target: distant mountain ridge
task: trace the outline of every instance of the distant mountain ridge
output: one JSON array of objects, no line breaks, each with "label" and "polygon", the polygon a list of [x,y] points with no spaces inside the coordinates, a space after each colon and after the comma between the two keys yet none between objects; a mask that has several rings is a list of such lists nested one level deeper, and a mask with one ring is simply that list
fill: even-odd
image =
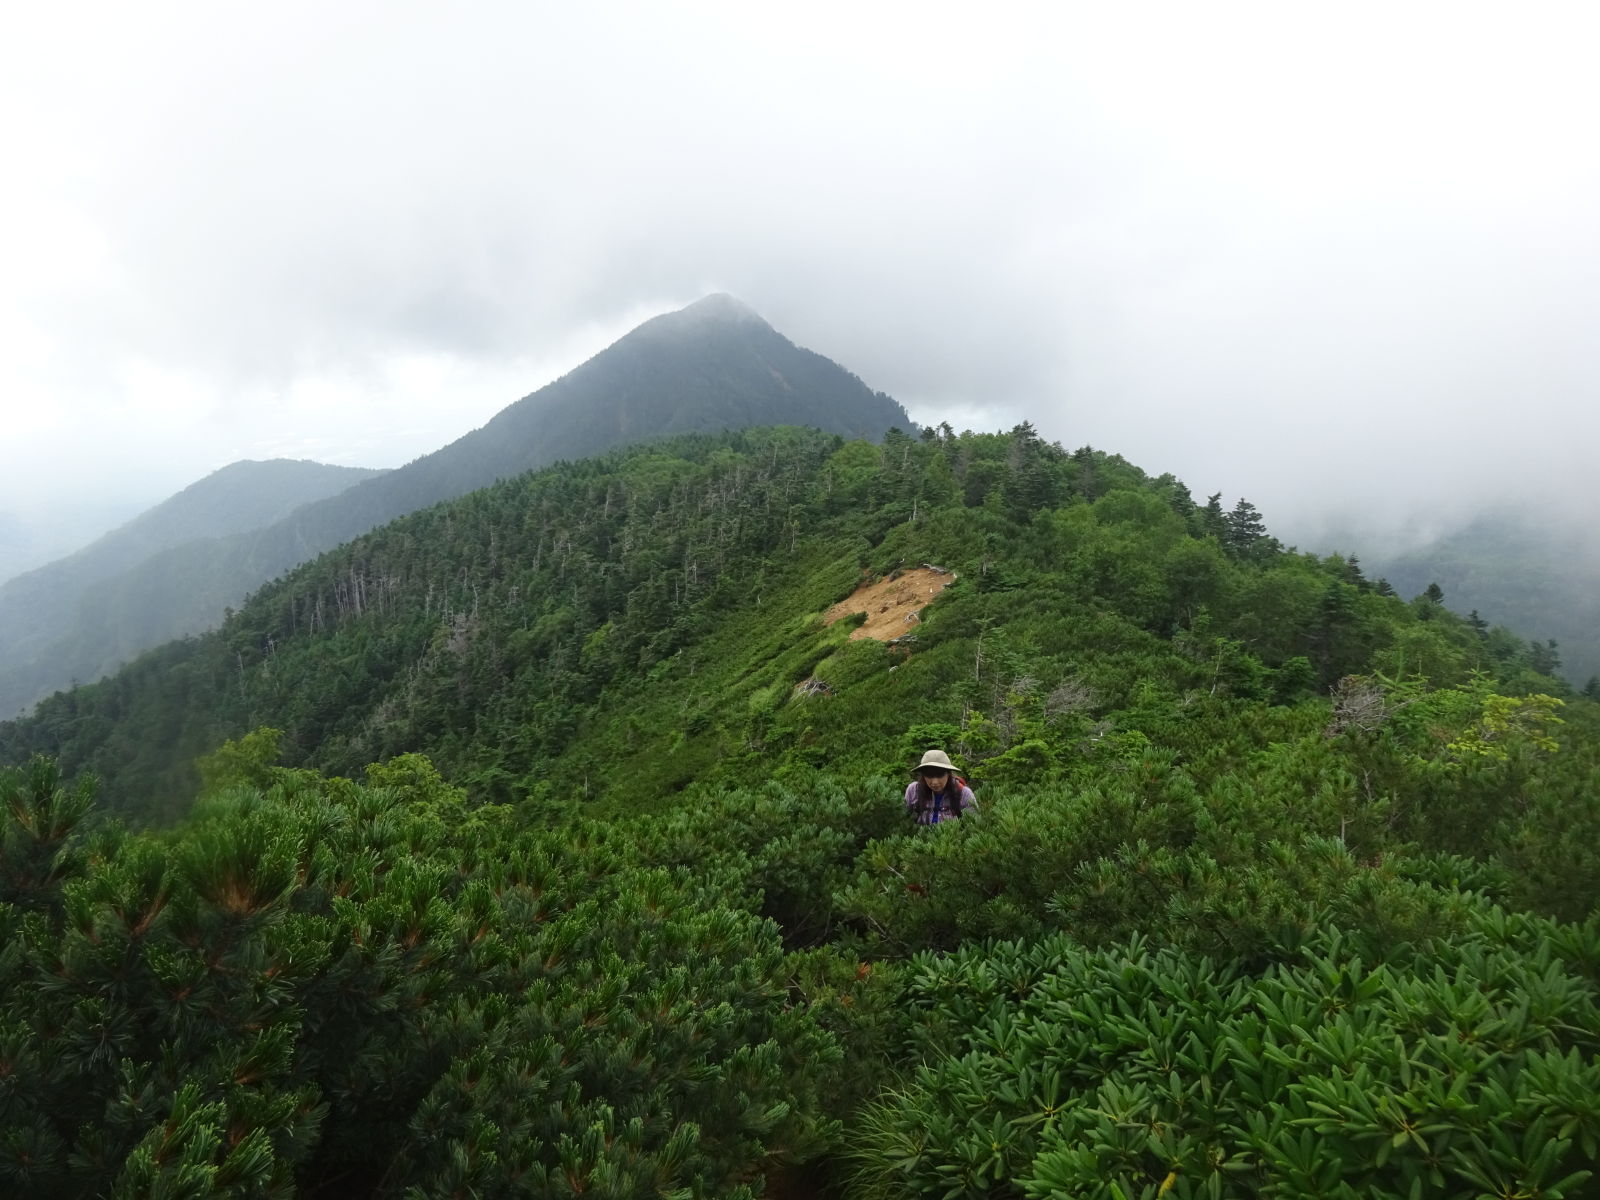
[{"label": "distant mountain ridge", "polygon": [[[332,465],[306,460],[277,459],[260,461],[243,459],[211,473],[73,554],[29,573],[62,580],[69,576],[88,583],[112,576],[159,552],[197,539],[222,537],[275,523],[302,505],[334,495],[361,481],[386,473],[382,470]],[[6,644],[6,629],[0,626],[0,645]]]},{"label": "distant mountain ridge", "polygon": [[[68,684],[93,680],[144,649],[214,626],[252,591],[295,565],[410,512],[555,462],[585,458],[622,444],[670,434],[776,425],[805,425],[848,436],[881,437],[890,427],[913,428],[903,407],[826,357],[794,345],[740,300],[716,294],[646,322],[572,371],[505,409],[480,428],[403,467],[373,476],[258,526],[159,546],[149,555],[90,581],[64,627],[10,641],[0,633],[0,716],[9,716]],[[35,590],[24,608],[46,603]],[[12,621],[0,608],[0,627]]]},{"label": "distant mountain ridge", "polygon": [[208,544],[278,522],[299,507],[337,494],[362,481],[384,474],[380,470],[329,465],[305,460],[276,459],[263,461],[245,460],[221,468],[69,556],[17,576],[0,585],[0,712],[9,712],[37,698],[38,680],[56,684],[75,678],[91,680],[151,643],[150,636],[164,641],[182,630],[192,597],[168,584],[163,609],[144,621],[130,620],[130,613],[105,600],[126,590],[128,575],[183,548]]},{"label": "distant mountain ridge", "polygon": [[720,293],[647,321],[575,369],[498,413],[485,425],[395,471],[312,508],[257,540],[256,553],[279,562],[275,573],[404,514],[558,461],[586,458],[611,448],[650,437],[787,424],[811,426],[852,437],[878,438],[892,426],[910,430],[913,424],[902,406],[824,356],[794,345],[740,300]]},{"label": "distant mountain ridge", "polygon": [[68,498],[58,497],[44,509],[22,507],[11,511],[0,511],[0,584],[73,555],[110,531],[119,529],[151,506],[152,497],[78,495]]}]

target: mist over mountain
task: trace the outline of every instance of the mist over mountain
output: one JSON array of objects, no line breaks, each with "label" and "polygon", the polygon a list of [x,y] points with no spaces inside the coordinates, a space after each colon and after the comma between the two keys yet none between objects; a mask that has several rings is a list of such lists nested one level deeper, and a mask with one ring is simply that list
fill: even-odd
[{"label": "mist over mountain", "polygon": [[104,675],[0,715],[0,1199],[35,1200],[1600,1200],[1600,680],[1578,689],[1600,576],[1587,484],[1600,431],[1594,326],[1600,303],[1599,5],[1002,5],[945,13],[902,6],[290,4],[89,4],[11,5],[0,52],[8,188],[0,192],[0,572],[60,560],[230,461],[294,456],[397,469],[234,527],[203,511],[24,606],[25,621],[61,621],[0,688]]},{"label": "mist over mountain", "polygon": [[383,471],[280,459],[267,461],[243,461],[221,468],[71,555],[6,581],[0,588],[0,712],[10,712],[72,679],[91,680],[145,647],[192,630],[197,615],[215,610],[203,573],[188,568],[225,538],[275,523],[302,505],[332,496]]},{"label": "mist over mountain", "polygon": [[1507,628],[1525,641],[1539,644],[1542,659],[1551,653],[1548,642],[1555,641],[1556,672],[1579,689],[1600,672],[1600,533],[1580,510],[1525,498],[1520,502],[1490,502],[1479,495],[1439,495],[1427,509],[1412,512],[1403,523],[1390,514],[1381,521],[1330,508],[1314,520],[1302,517],[1287,530],[1296,544],[1319,552],[1357,555],[1366,574],[1386,579],[1403,597],[1414,597],[1436,582],[1449,608]]},{"label": "mist over mountain", "polygon": [[25,569],[30,563],[29,556],[33,540],[25,523],[13,513],[0,513],[0,579],[7,579]]},{"label": "mist over mountain", "polygon": [[481,428],[395,471],[362,473],[367,478],[325,490],[322,497],[265,510],[258,500],[226,499],[236,475],[220,472],[153,510],[89,553],[19,580],[0,593],[0,714],[12,714],[71,682],[90,682],[142,650],[213,626],[255,588],[299,563],[404,514],[560,460],[585,458],[610,447],[656,436],[780,424],[808,425],[846,436],[879,437],[890,427],[914,428],[903,407],[827,358],[792,344],[745,304],[727,295],[712,295],[684,309],[651,319],[566,375],[508,407]]},{"label": "mist over mountain", "polygon": [[[34,587],[78,587],[112,576],[158,552],[198,539],[222,537],[276,522],[303,504],[332,496],[361,481],[385,473],[380,470],[331,465],[304,460],[277,459],[266,461],[241,461],[223,467],[67,557],[31,573]],[[10,630],[0,625],[0,645]]]},{"label": "mist over mountain", "polygon": [[670,434],[784,424],[806,425],[851,437],[879,437],[890,427],[913,428],[904,407],[824,356],[794,345],[740,300],[714,294],[676,312],[652,318],[574,370],[505,409],[479,429],[337,500],[296,516],[293,533],[303,543],[323,550],[409,511],[563,459],[580,459],[631,441]]},{"label": "mist over mountain", "polygon": [[66,504],[55,498],[32,507],[0,512],[0,584],[74,554],[112,530],[119,528],[158,501],[156,496],[139,498],[119,491],[114,495],[81,495],[72,498],[76,503]]},{"label": "mist over mountain", "polygon": [[1402,595],[1418,594],[1431,583],[1439,584],[1451,609],[1476,612],[1486,621],[1507,626],[1529,640],[1541,643],[1555,642],[1560,672],[1578,687],[1600,672],[1600,537],[1593,528],[1564,520],[1559,514],[1501,509],[1486,513],[1422,543],[1375,554],[1365,559],[1371,570],[1387,577]]}]

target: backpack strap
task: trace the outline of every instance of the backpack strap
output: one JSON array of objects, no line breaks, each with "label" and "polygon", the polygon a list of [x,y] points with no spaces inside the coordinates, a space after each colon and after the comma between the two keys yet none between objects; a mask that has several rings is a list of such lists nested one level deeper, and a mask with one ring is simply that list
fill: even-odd
[{"label": "backpack strap", "polygon": [[[962,793],[971,787],[966,779],[952,772],[950,778],[955,787],[947,789],[947,793],[952,795],[952,808],[948,813],[940,809],[941,819],[945,817],[961,817],[963,813],[961,801]],[[917,801],[914,811],[920,817],[933,811],[939,802],[930,791],[925,799],[922,790],[923,786],[919,780]]]}]

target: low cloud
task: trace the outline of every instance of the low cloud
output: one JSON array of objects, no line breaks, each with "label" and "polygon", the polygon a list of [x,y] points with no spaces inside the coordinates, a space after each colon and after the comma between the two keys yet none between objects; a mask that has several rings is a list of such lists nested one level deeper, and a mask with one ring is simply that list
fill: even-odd
[{"label": "low cloud", "polygon": [[1002,428],[1024,419],[1066,445],[1093,444],[1186,479],[1196,494],[1246,495],[1295,538],[1332,526],[1415,531],[1495,505],[1579,487],[1600,428],[1590,330],[1600,305],[1600,155],[1585,126],[1600,97],[1585,55],[1591,18],[1578,7],[1501,16],[1440,7],[1348,6],[1333,20],[1275,5],[1085,11],[1022,4],[979,19],[969,10],[822,7],[778,20],[740,6],[599,6],[557,15],[520,6],[246,5],[56,8],[28,16],[0,54],[0,94],[30,187],[10,195],[0,245],[16,266],[0,293],[0,393],[15,412],[0,512],[47,509],[25,497],[164,495],[235,458],[307,453],[328,461],[390,467],[453,439],[654,313],[720,289],[742,297],[791,338],[836,359],[927,421]]}]

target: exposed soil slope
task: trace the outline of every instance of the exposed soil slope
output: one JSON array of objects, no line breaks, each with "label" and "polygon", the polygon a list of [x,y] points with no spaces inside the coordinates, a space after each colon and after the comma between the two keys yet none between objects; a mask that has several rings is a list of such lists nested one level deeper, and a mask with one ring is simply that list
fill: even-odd
[{"label": "exposed soil slope", "polygon": [[925,566],[897,573],[892,576],[863,586],[828,610],[824,618],[827,625],[855,613],[867,613],[867,622],[850,633],[851,639],[871,638],[882,641],[890,641],[906,633],[920,620],[920,611],[957,578],[956,574],[937,568]]}]

